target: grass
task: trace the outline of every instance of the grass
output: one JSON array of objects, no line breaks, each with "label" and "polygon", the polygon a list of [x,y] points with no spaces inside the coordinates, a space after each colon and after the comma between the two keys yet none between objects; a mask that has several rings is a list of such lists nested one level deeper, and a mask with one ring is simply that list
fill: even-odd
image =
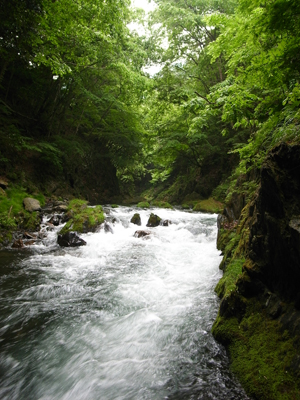
[{"label": "grass", "polygon": [[10,216],[16,216],[20,212],[24,211],[23,200],[27,197],[35,198],[40,202],[41,206],[45,205],[45,197],[41,194],[35,195],[31,195],[27,193],[24,189],[20,188],[12,188],[6,190],[5,195],[0,196],[0,214],[6,213],[8,214],[10,210]]},{"label": "grass", "polygon": [[33,195],[26,192],[23,188],[19,187],[14,187],[6,190],[4,195],[0,195],[0,229],[7,231],[12,231],[16,229],[24,229],[33,231],[38,229],[40,223],[39,214],[35,212],[31,213],[24,210],[23,202],[24,198],[29,197],[34,198],[38,200],[42,207],[45,203],[45,197],[41,194]]}]

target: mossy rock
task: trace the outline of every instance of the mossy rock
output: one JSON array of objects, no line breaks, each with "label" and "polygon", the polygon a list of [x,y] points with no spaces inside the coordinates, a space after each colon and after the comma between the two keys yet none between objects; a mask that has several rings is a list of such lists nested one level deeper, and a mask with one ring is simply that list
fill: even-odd
[{"label": "mossy rock", "polygon": [[160,224],[162,220],[161,218],[153,213],[152,212],[149,218],[146,226],[149,227],[155,227],[159,225],[160,225]]},{"label": "mossy rock", "polygon": [[212,198],[210,198],[208,199],[199,201],[195,206],[194,205],[193,211],[199,211],[213,213],[220,213],[223,211],[224,207],[223,203],[219,202]]},{"label": "mossy rock", "polygon": [[141,218],[139,213],[135,213],[131,219],[131,221],[130,222],[136,225],[141,226]]},{"label": "mossy rock", "polygon": [[151,204],[152,206],[160,208],[168,208],[173,209],[173,206],[167,202],[165,201],[152,201]]},{"label": "mossy rock", "polygon": [[101,225],[104,221],[104,216],[102,207],[99,205],[95,207],[88,207],[87,201],[77,199],[73,199],[69,204],[68,209],[68,214],[70,218],[66,224],[59,233],[62,235],[68,232],[75,231],[81,233],[94,232],[100,224]]},{"label": "mossy rock", "polygon": [[150,208],[150,204],[148,202],[142,201],[144,202],[139,202],[137,205],[137,207],[142,208]]}]

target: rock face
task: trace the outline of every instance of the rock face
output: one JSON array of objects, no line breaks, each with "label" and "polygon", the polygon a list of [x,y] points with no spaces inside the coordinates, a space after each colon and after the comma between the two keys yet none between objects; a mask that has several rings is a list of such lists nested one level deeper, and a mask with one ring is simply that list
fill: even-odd
[{"label": "rock face", "polygon": [[58,239],[57,241],[60,246],[65,247],[77,247],[81,246],[86,245],[86,242],[82,239],[74,232],[68,232],[62,235],[58,235]]},{"label": "rock face", "polygon": [[159,225],[160,225],[161,219],[160,217],[152,213],[151,214],[149,218],[146,226],[149,227],[155,227]]},{"label": "rock face", "polygon": [[35,199],[31,198],[24,198],[23,203],[26,211],[32,212],[36,211],[40,211],[41,210],[41,206],[39,201]]},{"label": "rock face", "polygon": [[[212,329],[215,338],[227,346],[232,362],[232,369],[253,398],[274,400],[286,398],[298,398],[300,383],[300,292],[299,288],[300,276],[300,145],[280,144],[269,153],[261,167],[259,184],[251,199],[238,216],[241,204],[235,196],[236,208],[229,204],[232,215],[231,220],[225,211],[218,219],[219,234],[218,239],[218,247],[224,255],[220,268],[225,272],[215,289],[221,300],[219,313]],[[290,382],[281,387],[281,382],[285,380],[286,374],[291,374]],[[257,364],[263,372],[263,379],[258,379]],[[278,371],[284,371],[281,379]]]},{"label": "rock face", "polygon": [[255,267],[246,269],[250,277],[257,278],[269,287],[271,291],[279,292],[284,299],[293,300],[298,296],[300,277],[300,162],[300,146],[283,144],[274,149],[268,156],[261,168],[261,183],[255,199],[250,206],[249,211],[251,219],[249,241],[249,256]]},{"label": "rock face", "polygon": [[135,213],[131,219],[130,222],[139,226],[141,226],[141,218],[139,213]]}]

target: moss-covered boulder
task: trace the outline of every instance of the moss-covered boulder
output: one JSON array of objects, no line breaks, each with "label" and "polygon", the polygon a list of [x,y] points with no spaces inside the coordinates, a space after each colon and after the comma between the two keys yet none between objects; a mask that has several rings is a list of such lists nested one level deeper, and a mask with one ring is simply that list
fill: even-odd
[{"label": "moss-covered boulder", "polygon": [[150,204],[148,202],[144,201],[143,202],[139,202],[137,205],[137,207],[142,208],[150,208]]},{"label": "moss-covered boulder", "polygon": [[155,227],[159,225],[160,225],[160,224],[162,220],[161,218],[153,213],[151,213],[151,214],[146,225],[148,227]]},{"label": "moss-covered boulder", "polygon": [[173,209],[173,206],[169,203],[165,201],[161,201],[155,200],[156,201],[152,201],[151,204],[152,206],[160,208],[168,208]]},{"label": "moss-covered boulder", "polygon": [[131,219],[130,222],[136,225],[141,226],[141,218],[139,213],[135,213]]},{"label": "moss-covered boulder", "polygon": [[69,204],[67,213],[69,218],[68,222],[66,224],[59,233],[62,235],[68,232],[74,231],[82,233],[93,232],[104,222],[104,216],[102,207],[100,205],[93,207],[89,207],[87,201],[77,199],[73,199]]},{"label": "moss-covered boulder", "polygon": [[212,198],[210,198],[208,199],[199,201],[199,202],[194,206],[193,211],[199,211],[213,213],[220,213],[223,211],[224,205],[220,202]]}]

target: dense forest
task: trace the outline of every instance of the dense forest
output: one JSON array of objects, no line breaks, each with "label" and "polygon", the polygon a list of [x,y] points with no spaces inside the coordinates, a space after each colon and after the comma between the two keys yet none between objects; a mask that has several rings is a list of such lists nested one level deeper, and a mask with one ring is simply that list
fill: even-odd
[{"label": "dense forest", "polygon": [[[206,198],[222,182],[216,198],[228,191],[228,178],[233,171],[232,180],[252,169],[259,168],[266,154],[277,142],[297,140],[299,108],[299,5],[297,1],[276,1],[272,2],[192,0],[157,1],[157,6],[145,22],[142,10],[131,10],[129,1],[18,0],[0,5],[1,25],[0,92],[1,100],[1,174],[9,180],[39,187],[50,194],[67,183],[69,190],[95,201],[103,201],[120,194],[133,194],[140,187],[160,187],[157,193],[171,201],[181,202],[186,194],[194,193]],[[147,35],[142,36],[127,27],[132,20],[147,24]],[[151,78],[142,68],[152,63],[161,65],[160,72]]]},{"label": "dense forest", "polygon": [[[223,261],[224,279],[217,289],[223,305],[214,328],[215,337],[229,347],[234,369],[250,393],[261,399],[299,398],[299,354],[299,339],[281,341],[299,328],[300,316],[293,311],[300,309],[300,300],[295,282],[299,282],[299,197],[299,178],[295,171],[299,171],[298,149],[300,120],[300,0],[155,0],[156,8],[148,14],[132,7],[129,0],[12,0],[0,6],[0,183],[36,196],[40,193],[49,198],[83,198],[94,204],[136,202],[140,200],[166,201],[175,204],[195,204],[198,200],[212,198],[227,204],[220,220],[218,245],[225,256]],[[271,297],[269,290],[282,300],[273,303],[276,313],[261,319],[252,317],[262,304],[269,305]],[[0,222],[7,226],[17,209],[0,206]],[[258,343],[251,343],[256,350],[270,344],[263,355],[252,353],[244,346],[256,335]],[[286,261],[291,265],[286,285],[279,263]],[[285,247],[270,256],[266,240],[275,250],[279,242]],[[285,329],[280,331],[276,318],[285,314]],[[143,35],[129,27],[132,22],[144,27]],[[153,75],[146,72],[150,65],[159,66],[159,72]],[[259,364],[260,356],[272,366],[268,369]],[[259,292],[261,296],[258,303],[247,299]],[[253,334],[255,326],[265,326],[264,332]],[[255,377],[259,368],[264,371],[262,381]],[[274,219],[261,221],[265,212]],[[284,382],[288,370],[294,375]],[[269,196],[275,199],[272,206],[268,205]],[[275,225],[275,213],[282,225]],[[277,334],[265,336],[268,329]],[[0,188],[1,200],[7,196]],[[279,171],[287,167],[286,175]],[[273,352],[274,360],[267,357]]]}]

